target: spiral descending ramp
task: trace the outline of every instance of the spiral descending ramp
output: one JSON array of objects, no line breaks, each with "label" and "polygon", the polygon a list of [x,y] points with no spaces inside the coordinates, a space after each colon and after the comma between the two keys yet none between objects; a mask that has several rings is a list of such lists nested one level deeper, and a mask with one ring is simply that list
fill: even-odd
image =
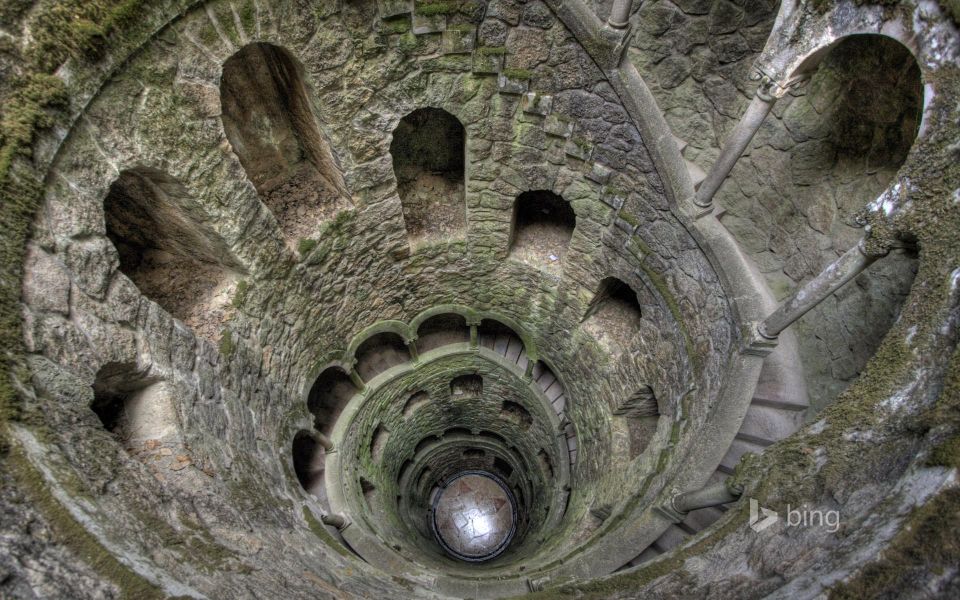
[{"label": "spiral descending ramp", "polygon": [[4,298],[7,380],[3,387],[0,597],[403,598],[597,597],[750,598],[870,597],[957,594],[959,553],[949,523],[957,513],[958,409],[958,146],[960,36],[947,4],[669,2],[321,0],[218,0],[206,2],[26,2],[2,12],[4,91]]}]

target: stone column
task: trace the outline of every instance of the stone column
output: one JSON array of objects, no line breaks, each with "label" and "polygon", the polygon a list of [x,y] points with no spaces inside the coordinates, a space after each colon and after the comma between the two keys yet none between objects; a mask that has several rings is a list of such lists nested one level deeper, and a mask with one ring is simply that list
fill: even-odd
[{"label": "stone column", "polygon": [[865,249],[865,239],[862,239],[856,246],[845,253],[816,277],[797,290],[758,326],[758,332],[764,339],[775,340],[782,331],[867,268],[872,263],[885,254],[870,254]]},{"label": "stone column", "polygon": [[470,348],[479,348],[478,329],[480,323],[480,319],[472,319],[468,318],[466,321],[469,327],[470,331]]},{"label": "stone column", "polygon": [[314,435],[314,436],[319,445],[324,448],[325,452],[329,453],[333,451],[334,446],[331,439],[324,434],[317,432]]},{"label": "stone column", "polygon": [[768,93],[765,86],[760,86],[743,116],[727,139],[718,158],[698,189],[694,201],[697,206],[703,208],[710,208],[715,194],[722,184],[772,109],[776,98]]},{"label": "stone column", "polygon": [[632,6],[632,0],[614,0],[607,23],[611,27],[618,29],[624,29],[628,24]]},{"label": "stone column", "polygon": [[321,521],[326,525],[334,527],[340,530],[344,529],[351,523],[343,514],[336,514],[328,513],[321,516]]},{"label": "stone column", "polygon": [[408,340],[404,340],[407,347],[412,360],[415,362],[419,362],[419,350],[417,344],[417,337],[415,336]]},{"label": "stone column", "polygon": [[352,382],[357,389],[361,391],[365,390],[365,383],[356,370],[354,366],[350,366],[349,376]]},{"label": "stone column", "polygon": [[724,481],[695,491],[683,493],[673,497],[670,504],[678,511],[685,513],[695,510],[724,504],[735,501],[740,497],[742,490],[733,488]]},{"label": "stone column", "polygon": [[681,522],[686,516],[691,511],[720,505],[735,501],[739,498],[743,490],[724,481],[698,490],[674,495],[661,506],[657,507],[657,511],[675,523]]}]

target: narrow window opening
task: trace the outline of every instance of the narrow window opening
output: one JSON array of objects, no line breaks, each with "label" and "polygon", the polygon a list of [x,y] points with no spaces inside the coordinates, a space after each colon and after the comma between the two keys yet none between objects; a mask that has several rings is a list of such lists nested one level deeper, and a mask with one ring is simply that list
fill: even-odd
[{"label": "narrow window opening", "polygon": [[560,196],[548,191],[530,191],[520,194],[516,199],[513,216],[513,228],[510,247],[510,256],[536,267],[559,271],[563,258],[566,254],[576,223],[576,216],[569,203]]},{"label": "narrow window opening", "polygon": [[410,353],[403,339],[398,334],[390,332],[383,332],[375,335],[362,342],[356,351],[356,370],[363,381],[368,382],[377,375],[391,368],[410,361],[411,359]]},{"label": "narrow window opening", "polygon": [[513,473],[513,469],[510,464],[500,458],[495,458],[493,462],[493,469],[504,479],[509,479]]},{"label": "narrow window opening", "polygon": [[323,495],[323,483],[325,463],[325,456],[320,445],[311,432],[301,430],[295,435],[292,446],[292,454],[295,473],[300,484],[304,490],[319,497]]},{"label": "narrow window opening", "polygon": [[382,425],[378,425],[371,439],[370,450],[371,457],[376,464],[378,464],[382,461],[385,448],[390,435],[390,431],[386,427]]},{"label": "narrow window opening", "polygon": [[452,380],[450,385],[451,389],[451,395],[457,398],[474,397],[478,397],[482,395],[483,387],[483,380],[481,376],[476,374],[461,375]]},{"label": "narrow window opening", "polygon": [[197,335],[215,343],[219,340],[224,322],[232,316],[232,302],[236,289],[239,265],[222,239],[208,225],[208,219],[181,183],[162,171],[146,168],[138,168],[122,172],[112,184],[103,202],[107,236],[117,249],[121,271],[147,296],[169,313],[192,328]]},{"label": "narrow window opening", "polygon": [[585,321],[586,329],[603,345],[612,353],[619,354],[632,345],[642,326],[642,312],[636,293],[629,285],[614,277],[608,277],[602,281],[596,294],[587,311]]},{"label": "narrow window opening", "polygon": [[375,485],[364,477],[360,477],[360,483],[361,491],[368,504],[370,504],[377,489]]},{"label": "narrow window opening", "polygon": [[466,228],[466,218],[464,194],[464,167],[465,129],[457,118],[442,109],[422,108],[411,113],[401,120],[394,132],[390,150],[405,222],[411,246],[415,247],[426,242],[463,236]]},{"label": "narrow window opening", "polygon": [[549,456],[544,449],[540,449],[537,456],[540,465],[542,470],[546,473],[548,478],[552,479],[554,476],[554,472],[552,462]]},{"label": "narrow window opening", "polygon": [[279,46],[255,42],[244,47],[225,62],[220,89],[223,127],[232,147],[263,202],[275,216],[289,242],[310,237],[317,229],[318,223],[351,206],[340,169],[319,126],[302,68],[289,52]]},{"label": "narrow window opening", "polygon": [[411,395],[404,406],[402,413],[404,418],[408,418],[421,406],[425,404],[429,401],[429,394],[425,391],[419,391]]},{"label": "narrow window opening", "polygon": [[154,446],[179,442],[179,426],[172,395],[166,383],[145,375],[133,363],[107,363],[98,371],[93,385],[94,397],[91,408],[107,431],[111,432],[129,451],[139,451],[146,444]]},{"label": "narrow window opening", "polygon": [[333,366],[326,369],[317,377],[308,395],[308,409],[314,416],[315,429],[323,433],[329,435],[337,418],[351,398],[359,391],[345,371],[338,367]]},{"label": "narrow window opening", "polygon": [[532,416],[526,408],[515,402],[507,400],[503,402],[501,409],[501,418],[517,425],[525,431],[531,427],[533,420]]}]

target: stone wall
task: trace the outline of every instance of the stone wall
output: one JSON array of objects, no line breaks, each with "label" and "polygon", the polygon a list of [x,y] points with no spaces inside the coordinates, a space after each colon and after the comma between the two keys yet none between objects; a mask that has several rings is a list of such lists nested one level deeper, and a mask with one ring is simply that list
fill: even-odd
[{"label": "stone wall", "polygon": [[[763,273],[775,296],[781,300],[855,244],[864,234],[856,216],[885,189],[904,160],[917,131],[922,101],[918,69],[910,53],[895,41],[873,36],[851,39],[834,50],[809,83],[782,98],[715,197],[723,212],[720,218]],[[778,11],[775,2],[683,2],[644,1],[634,16],[636,30],[629,56],[647,82],[694,172],[708,173],[728,134],[742,115],[757,85],[750,78]],[[898,253],[873,267],[869,272],[795,325],[812,408],[809,418],[832,401],[858,375],[897,316],[917,268],[911,256]]]},{"label": "stone wall", "polygon": [[[257,532],[295,527],[301,536],[311,536],[289,451],[296,432],[311,426],[305,395],[321,366],[341,357],[351,337],[377,320],[407,320],[436,304],[455,303],[497,310],[530,331],[544,360],[568,381],[568,411],[580,443],[568,520],[541,550],[547,557],[569,551],[568,533],[589,534],[597,525],[581,517],[594,500],[608,506],[629,500],[646,480],[681,411],[671,411],[628,470],[613,468],[614,460],[630,460],[630,449],[614,442],[608,424],[610,410],[637,389],[629,369],[643,364],[646,381],[672,406],[696,383],[703,402],[691,414],[701,426],[711,399],[719,393],[733,334],[720,283],[694,241],[671,213],[649,156],[620,102],[578,43],[542,3],[494,2],[482,16],[469,7],[425,21],[420,14],[378,20],[375,3],[348,3],[328,14],[325,3],[309,14],[292,4],[236,8],[221,2],[186,15],[141,52],[100,91],[56,159],[31,247],[31,275],[25,286],[26,339],[39,371],[36,384],[51,388],[29,411],[38,415],[74,390],[89,389],[102,365],[126,362],[175,388],[182,445],[170,461],[150,462],[171,448],[145,448],[136,466],[89,411],[90,393],[70,397],[70,408],[49,419],[54,430],[77,440],[55,478],[76,478],[97,507],[84,517],[102,525],[104,539],[120,539],[125,528],[138,528],[143,536],[125,539],[127,552],[140,557],[168,527],[150,527],[151,518],[165,522],[157,503],[136,504],[132,499],[168,498],[166,483],[181,486],[173,505],[207,499],[192,520],[222,523],[209,544],[230,538],[228,564],[270,571],[279,589],[286,586],[289,565],[278,560],[243,559],[249,538],[224,524],[234,520]],[[293,230],[248,175],[221,121],[221,69],[247,43],[280,43],[302,69],[303,90],[311,90],[316,136],[326,140],[355,207],[334,214],[299,213]],[[116,251],[104,232],[103,201],[119,169],[154,168],[187,189],[218,247],[227,248],[238,276],[222,323],[208,324],[203,340],[136,289],[117,268]],[[466,128],[466,236],[429,240],[411,249],[389,149],[401,117],[422,106],[442,107]],[[514,199],[527,190],[550,190],[570,202],[578,221],[559,275],[502,258],[508,251]],[[645,299],[644,335],[618,364],[579,325],[603,277],[619,276]],[[219,589],[219,575],[168,558],[163,549],[160,569],[201,589]],[[120,483],[125,492],[102,501],[105,481],[129,468],[140,469],[141,477]],[[321,562],[337,566],[341,548],[334,542]],[[691,358],[692,352],[710,353],[702,362]],[[97,464],[99,476],[80,467]],[[63,418],[84,424],[68,428]]]}]

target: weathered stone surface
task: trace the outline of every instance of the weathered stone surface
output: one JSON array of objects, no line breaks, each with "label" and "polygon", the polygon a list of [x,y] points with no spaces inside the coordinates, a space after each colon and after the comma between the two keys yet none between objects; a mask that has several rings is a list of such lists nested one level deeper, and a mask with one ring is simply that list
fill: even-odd
[{"label": "weathered stone surface", "polygon": [[[79,46],[62,69],[77,125],[40,133],[31,160],[15,155],[15,171],[52,164],[23,264],[22,327],[29,381],[18,381],[10,448],[44,474],[30,485],[42,500],[20,495],[6,468],[0,500],[0,596],[137,596],[143,589],[103,567],[101,551],[143,571],[169,596],[358,597],[474,596],[476,580],[457,588],[407,559],[423,550],[407,536],[396,482],[406,460],[425,437],[475,435],[467,425],[496,433],[522,449],[510,469],[535,481],[527,497],[564,506],[565,518],[543,541],[532,535],[520,555],[560,566],[554,576],[607,561],[602,570],[580,573],[564,594],[629,563],[653,538],[616,543],[596,553],[593,543],[619,530],[600,526],[625,507],[658,505],[688,470],[721,460],[726,473],[747,450],[763,450],[744,433],[729,447],[695,454],[724,413],[721,396],[758,374],[731,376],[747,325],[735,321],[737,303],[760,287],[713,269],[741,251],[755,260],[775,295],[786,296],[860,238],[853,215],[886,186],[902,161],[919,107],[889,77],[881,81],[883,96],[847,72],[911,74],[895,55],[863,48],[833,65],[772,116],[717,197],[722,224],[739,246],[712,247],[726,233],[682,215],[659,145],[671,136],[647,140],[589,55],[544,2],[504,0],[435,5],[405,22],[415,3],[302,1],[143,8],[144,47],[130,56],[112,54],[113,39],[134,45],[140,33],[96,37],[96,66]],[[777,508],[781,467],[818,486],[822,508],[841,508],[852,523],[895,522],[953,476],[924,462],[939,428],[894,413],[923,413],[940,388],[954,330],[905,302],[917,260],[898,253],[852,283],[795,325],[816,411],[857,377],[902,309],[923,329],[896,330],[903,355],[919,355],[915,340],[942,336],[917,378],[885,404],[816,425],[788,448],[764,474]],[[358,357],[368,325],[407,323],[427,309],[450,304],[474,307],[515,323],[545,362],[565,379],[560,427],[502,402],[529,393],[526,379],[466,359],[432,368],[430,397],[408,416],[402,408],[424,378],[403,380],[358,422],[349,446],[337,447],[359,496],[347,531],[388,532],[376,543],[392,560],[359,562],[320,521],[330,498],[307,482],[296,436],[322,426],[308,393],[319,369]],[[768,2],[638,2],[632,56],[691,162],[708,169],[754,89],[746,77],[773,21]],[[730,510],[722,544],[700,548],[649,588],[617,575],[603,597],[637,595],[742,597],[792,592],[809,566],[820,576],[835,555],[884,549],[878,528],[853,526],[843,537],[775,529],[765,538],[734,522],[744,511]],[[422,107],[442,109],[463,125],[466,141],[445,154],[462,156],[461,183],[424,185],[418,198],[436,203],[426,214],[442,221],[441,205],[461,209],[464,225],[431,238],[414,240],[392,148],[401,118]],[[559,195],[575,215],[560,253],[541,265],[518,259],[513,247],[518,196],[534,189]],[[104,200],[119,173],[140,168],[185,235],[142,238],[110,226]],[[293,60],[276,62],[247,92],[263,101],[232,114],[257,134],[245,141],[227,132],[221,75],[226,60],[253,39],[285,47]],[[640,318],[634,327],[596,308],[608,276],[623,282]],[[277,182],[279,201],[332,184],[344,200],[327,213],[311,211],[305,200],[276,205],[253,184]],[[13,41],[0,63],[4,75],[33,67],[16,54],[46,33],[38,20],[8,30]],[[636,393],[639,380],[656,392],[658,416],[645,423],[611,412]],[[494,402],[460,401],[450,378],[482,372]],[[542,484],[567,458],[575,472],[570,495],[550,496]],[[137,411],[136,399],[161,386],[173,410]],[[219,311],[212,322],[187,323],[176,309],[184,302]],[[527,593],[526,577],[499,577],[492,584],[506,595]],[[168,267],[169,277],[128,278],[145,259]],[[443,332],[407,331],[398,348],[411,348]],[[254,157],[270,155],[262,180],[243,155],[259,142]],[[749,408],[747,418],[766,435],[778,428]],[[683,543],[685,530],[673,527],[656,547]],[[445,147],[449,136],[425,135],[418,148]],[[460,447],[431,465],[466,464]],[[824,441],[840,427],[859,427],[842,441]],[[76,552],[71,544],[85,531],[98,537]],[[949,287],[942,272],[925,290]],[[539,449],[559,440],[565,456]],[[283,128],[270,111],[295,115]],[[955,294],[942,292],[941,306],[954,306]],[[895,108],[872,103],[879,96],[891,97]],[[845,408],[862,410],[854,392]],[[131,431],[160,433],[133,440]],[[50,511],[64,518],[49,528]]]}]

